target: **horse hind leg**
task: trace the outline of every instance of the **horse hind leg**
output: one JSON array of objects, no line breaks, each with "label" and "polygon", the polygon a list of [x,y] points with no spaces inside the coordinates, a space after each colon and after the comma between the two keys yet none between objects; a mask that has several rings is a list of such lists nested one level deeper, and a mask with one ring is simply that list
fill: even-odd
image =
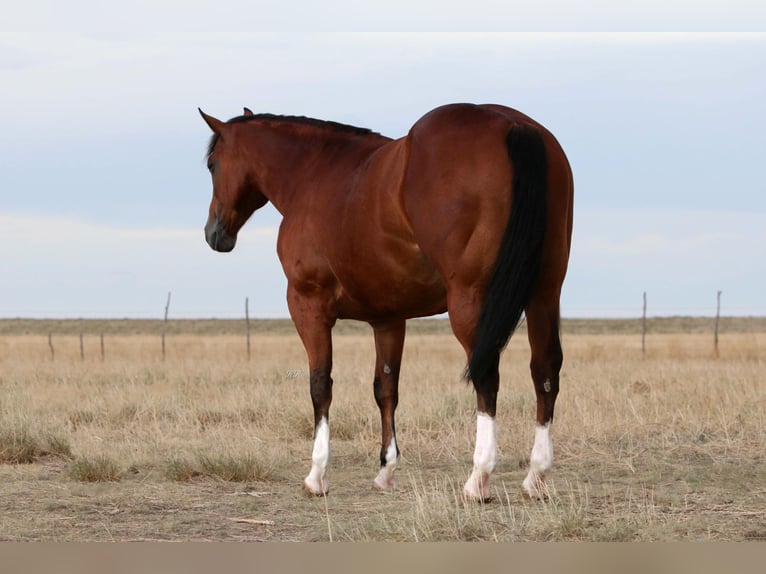
[{"label": "horse hind leg", "polygon": [[395,471],[400,458],[400,452],[396,441],[395,424],[395,412],[398,402],[398,382],[405,335],[405,320],[382,324],[373,324],[376,350],[376,361],[373,387],[375,399],[380,411],[381,418],[382,434],[380,457],[380,469],[373,483],[373,488],[380,491],[390,491],[396,489]]},{"label": "horse hind leg", "polygon": [[559,333],[559,311],[558,304],[548,305],[537,301],[530,304],[526,311],[528,334],[531,350],[530,370],[535,390],[537,403],[535,437],[530,459],[530,469],[522,485],[524,494],[533,499],[541,499],[547,497],[547,488],[544,475],[551,469],[553,462],[553,446],[551,434],[555,403],[559,390],[559,374],[563,359]]},{"label": "horse hind leg", "polygon": [[[499,388],[499,352],[491,360],[491,367],[486,369],[487,375],[480,380],[474,380],[473,385],[476,392],[477,409],[476,422],[476,440],[474,450],[472,471],[464,486],[463,495],[466,500],[482,502],[490,500],[490,477],[496,465],[497,457],[496,420],[495,422],[497,396]],[[465,350],[467,357],[471,357],[476,325],[480,310],[480,303],[476,290],[466,289],[454,289],[448,296],[449,317],[453,332]]]},{"label": "horse hind leg", "polygon": [[491,499],[489,484],[491,475],[495,468],[497,459],[497,447],[495,415],[496,411],[496,401],[499,385],[499,353],[495,361],[495,367],[485,381],[474,382],[477,398],[476,443],[474,451],[472,472],[464,486],[464,497],[468,500],[483,502]]}]

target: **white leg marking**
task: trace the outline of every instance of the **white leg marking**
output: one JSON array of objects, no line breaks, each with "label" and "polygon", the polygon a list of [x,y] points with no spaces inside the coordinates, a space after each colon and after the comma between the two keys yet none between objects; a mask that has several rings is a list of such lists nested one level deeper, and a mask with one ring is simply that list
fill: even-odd
[{"label": "white leg marking", "polygon": [[537,425],[535,429],[535,439],[530,458],[530,469],[528,474],[523,483],[523,487],[527,494],[532,498],[541,498],[545,496],[546,490],[544,478],[546,472],[552,467],[553,461],[553,447],[551,435],[551,421],[543,425]]},{"label": "white leg marking", "polygon": [[373,486],[374,489],[384,491],[394,490],[396,487],[396,480],[394,474],[398,462],[397,447],[395,437],[393,437],[386,451],[385,459],[386,463],[380,470],[374,481]]},{"label": "white leg marking", "polygon": [[314,445],[312,455],[312,467],[310,472],[304,481],[304,488],[310,492],[317,495],[325,495],[329,490],[329,481],[326,477],[326,472],[329,465],[330,459],[329,425],[327,419],[323,417],[320,421],[315,430],[315,434]]},{"label": "white leg marking", "polygon": [[477,423],[476,444],[473,459],[473,471],[464,487],[464,494],[466,498],[476,500],[485,500],[489,498],[489,478],[496,465],[497,453],[496,430],[495,419],[484,413],[477,413]]}]

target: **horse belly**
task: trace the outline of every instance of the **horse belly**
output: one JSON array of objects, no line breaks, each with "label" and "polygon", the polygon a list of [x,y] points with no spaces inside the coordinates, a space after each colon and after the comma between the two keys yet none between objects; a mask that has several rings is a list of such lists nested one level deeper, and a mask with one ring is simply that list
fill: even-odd
[{"label": "horse belly", "polygon": [[446,311],[446,291],[439,275],[417,246],[409,246],[409,249],[388,250],[384,253],[367,252],[365,256],[356,258],[353,266],[337,270],[338,288],[337,297],[339,317],[369,321],[387,319],[402,319],[434,315]]}]

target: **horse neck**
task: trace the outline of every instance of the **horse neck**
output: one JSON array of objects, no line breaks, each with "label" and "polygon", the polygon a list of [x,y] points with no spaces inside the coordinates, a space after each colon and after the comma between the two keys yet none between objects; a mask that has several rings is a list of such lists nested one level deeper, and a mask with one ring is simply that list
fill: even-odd
[{"label": "horse neck", "polygon": [[280,125],[275,122],[267,122],[257,134],[253,133],[252,144],[248,146],[252,158],[251,165],[261,166],[257,177],[261,191],[283,216],[287,215],[296,201],[300,201],[302,194],[307,193],[315,197],[323,190],[328,179],[333,178],[333,190],[343,185],[343,174],[347,171],[349,181],[355,169],[376,149],[390,140],[377,134],[366,134],[340,133],[314,126],[292,125]]}]

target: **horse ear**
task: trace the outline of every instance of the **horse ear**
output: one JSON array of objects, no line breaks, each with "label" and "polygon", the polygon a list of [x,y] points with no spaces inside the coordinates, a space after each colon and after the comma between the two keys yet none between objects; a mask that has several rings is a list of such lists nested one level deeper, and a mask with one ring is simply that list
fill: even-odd
[{"label": "horse ear", "polygon": [[244,107],[244,111],[243,115],[246,116],[252,116],[254,115],[252,111],[247,107]]},{"label": "horse ear", "polygon": [[204,113],[199,107],[198,110],[203,119],[214,133],[220,136],[224,128],[225,123],[215,118]]}]

